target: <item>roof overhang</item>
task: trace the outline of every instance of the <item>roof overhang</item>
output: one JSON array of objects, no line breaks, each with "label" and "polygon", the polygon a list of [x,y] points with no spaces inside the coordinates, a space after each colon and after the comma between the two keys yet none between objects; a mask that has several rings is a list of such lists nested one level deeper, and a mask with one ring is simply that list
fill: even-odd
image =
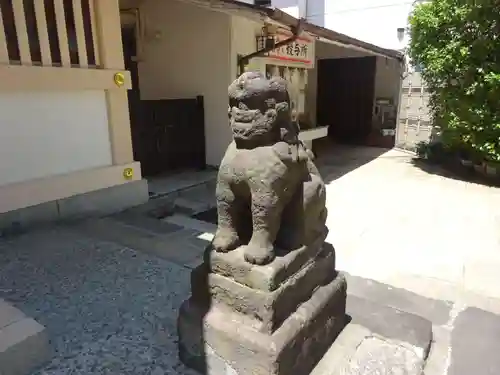
[{"label": "roof overhang", "polygon": [[[230,14],[241,16],[258,21],[288,27],[295,27],[300,23],[298,19],[283,11],[274,7],[262,7],[236,0],[180,0],[191,3],[204,7]],[[315,25],[302,19],[302,30],[311,34],[317,38],[321,42],[333,44],[347,48],[394,59],[403,60],[405,56],[400,52],[395,50],[383,48],[348,36],[326,28]]]},{"label": "roof overhang", "polygon": [[[337,32],[305,21],[303,26],[303,30],[315,35],[319,40],[326,43],[330,43],[357,50],[394,59],[403,60],[403,54],[398,51],[390,49],[386,49],[348,36]],[[273,14],[270,17],[283,23],[293,24],[299,21],[296,18],[278,9],[271,9]]]}]

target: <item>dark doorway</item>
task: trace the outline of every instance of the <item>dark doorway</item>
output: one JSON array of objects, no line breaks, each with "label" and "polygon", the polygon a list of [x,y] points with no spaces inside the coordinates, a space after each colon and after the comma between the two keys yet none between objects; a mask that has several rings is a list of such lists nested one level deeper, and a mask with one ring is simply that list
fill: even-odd
[{"label": "dark doorway", "polygon": [[318,62],[317,121],[319,126],[329,125],[329,137],[340,143],[364,145],[370,133],[372,121],[374,100],[376,64],[376,57],[364,57],[360,58],[325,59]]},{"label": "dark doorway", "polygon": [[134,160],[141,162],[142,176],[148,177],[184,169],[202,169],[206,166],[205,157],[204,110],[203,97],[174,99],[146,100],[141,100],[139,85],[139,73],[136,52],[136,30],[132,27],[122,28],[122,35],[125,64],[126,69],[131,72],[132,84],[132,89],[128,91],[128,97]]}]

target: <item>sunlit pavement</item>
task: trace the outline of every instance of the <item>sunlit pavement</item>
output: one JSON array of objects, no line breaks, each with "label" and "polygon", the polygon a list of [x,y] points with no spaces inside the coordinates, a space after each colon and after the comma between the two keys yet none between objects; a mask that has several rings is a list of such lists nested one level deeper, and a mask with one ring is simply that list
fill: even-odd
[{"label": "sunlit pavement", "polygon": [[[370,148],[341,148],[322,157],[320,162],[327,185],[328,224],[330,231],[328,239],[337,249],[338,267],[355,275],[373,279],[437,298],[452,298],[446,294],[461,291],[488,297],[500,298],[500,194],[500,189],[461,181],[426,172],[411,163],[412,155],[401,151],[391,150],[377,156],[380,151]],[[357,160],[371,154],[378,157],[351,171],[349,165],[358,165]],[[337,165],[341,165],[343,175],[331,181],[330,176],[336,177]]]}]

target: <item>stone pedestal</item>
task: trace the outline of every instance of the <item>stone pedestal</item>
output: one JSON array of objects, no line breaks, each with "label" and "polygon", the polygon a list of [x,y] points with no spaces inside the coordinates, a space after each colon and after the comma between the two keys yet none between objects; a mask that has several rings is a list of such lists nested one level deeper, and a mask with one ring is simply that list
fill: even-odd
[{"label": "stone pedestal", "polygon": [[192,296],[181,307],[178,323],[180,357],[184,363],[202,373],[213,375],[308,375],[345,326],[346,285],[345,276],[335,271],[335,249],[324,241],[326,233],[312,244],[282,255],[278,252],[275,260],[266,266],[253,265],[245,261],[242,248],[226,253],[207,251],[204,264],[192,271]]}]

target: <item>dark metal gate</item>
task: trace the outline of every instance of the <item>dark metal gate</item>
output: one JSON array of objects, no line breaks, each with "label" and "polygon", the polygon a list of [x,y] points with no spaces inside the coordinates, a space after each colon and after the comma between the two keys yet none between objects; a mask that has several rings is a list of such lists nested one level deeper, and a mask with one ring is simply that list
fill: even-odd
[{"label": "dark metal gate", "polygon": [[200,96],[192,99],[140,100],[140,110],[141,114],[138,126],[132,125],[134,150],[137,160],[141,162],[143,176],[147,177],[171,171],[183,169],[201,169],[205,167],[205,146],[203,97]]},{"label": "dark metal gate", "polygon": [[136,43],[135,28],[123,28],[122,36],[126,69],[131,72],[132,80],[132,89],[128,90],[128,96],[134,160],[141,162],[142,176],[148,177],[180,169],[201,169],[205,167],[205,151],[204,110],[203,97],[159,100],[141,100],[139,85],[138,66],[136,56]]}]

